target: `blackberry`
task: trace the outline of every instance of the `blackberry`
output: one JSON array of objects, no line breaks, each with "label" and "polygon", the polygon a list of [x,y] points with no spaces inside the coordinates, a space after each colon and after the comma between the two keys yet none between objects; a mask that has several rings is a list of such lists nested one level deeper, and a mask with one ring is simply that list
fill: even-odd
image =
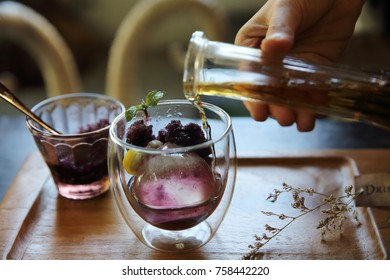
[{"label": "blackberry", "polygon": [[156,139],[163,143],[167,142],[166,141],[165,138],[166,140],[166,130],[160,130],[158,133],[158,135]]},{"label": "blackberry", "polygon": [[163,143],[172,143],[181,146],[190,146],[194,145],[199,144],[206,141],[205,135],[202,129],[198,124],[192,123],[183,126],[180,120],[173,120],[167,124],[165,128],[159,131],[156,138],[153,134],[153,125],[146,125],[145,120],[140,120],[133,123],[129,128],[126,135],[126,141],[131,144],[139,146],[146,147],[149,142],[153,140],[157,140]]},{"label": "blackberry", "polygon": [[183,129],[184,131],[189,137],[192,144],[191,145],[199,144],[205,142],[206,140],[204,133],[201,127],[198,125],[194,123],[190,123],[186,125],[185,125]]},{"label": "blackberry", "polygon": [[140,120],[135,122],[131,125],[127,131],[126,136],[126,141],[129,143],[137,146],[146,147],[149,142],[153,140],[155,140],[155,136],[153,134],[153,126],[151,125],[146,125],[144,121]]},{"label": "blackberry", "polygon": [[160,138],[165,135],[165,140],[161,142],[168,142],[176,144],[182,146],[189,146],[198,144],[206,141],[205,136],[200,126],[194,123],[190,123],[184,126],[183,126],[179,120],[172,120],[165,128],[165,132],[158,133]]},{"label": "blackberry", "polygon": [[84,133],[91,132],[97,130],[98,130],[105,127],[109,125],[110,123],[108,119],[100,119],[98,123],[94,124],[88,124],[86,128],[81,128],[79,129],[79,133]]}]

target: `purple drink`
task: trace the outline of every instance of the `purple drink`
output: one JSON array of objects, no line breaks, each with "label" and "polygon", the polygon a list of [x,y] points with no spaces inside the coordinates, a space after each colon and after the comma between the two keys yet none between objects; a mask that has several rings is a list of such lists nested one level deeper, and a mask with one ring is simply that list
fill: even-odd
[{"label": "purple drink", "polygon": [[133,177],[128,184],[128,200],[136,212],[146,221],[159,228],[170,230],[181,230],[193,227],[203,221],[215,210],[218,205],[223,192],[224,185],[212,171],[210,166],[203,158],[196,154],[190,153],[182,154],[151,156],[143,161],[143,171],[141,175]]},{"label": "purple drink", "polygon": [[78,199],[91,197],[107,191],[109,187],[109,183],[107,163],[107,130],[99,133],[95,136],[86,137],[83,142],[72,146],[64,143],[52,145],[50,142],[40,146],[42,152],[51,156],[46,158],[47,164],[51,172],[53,179],[56,184],[61,195],[72,199]]}]

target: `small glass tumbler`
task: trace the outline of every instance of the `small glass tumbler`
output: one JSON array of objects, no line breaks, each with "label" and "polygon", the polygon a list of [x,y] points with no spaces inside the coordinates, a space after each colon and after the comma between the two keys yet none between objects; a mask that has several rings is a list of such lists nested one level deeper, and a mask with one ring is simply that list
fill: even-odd
[{"label": "small glass tumbler", "polygon": [[[125,221],[140,241],[153,249],[170,252],[187,251],[203,246],[213,237],[226,214],[231,201],[234,189],[236,174],[236,152],[233,131],[230,117],[221,109],[213,105],[204,103],[203,107],[209,128],[205,135],[209,135],[205,142],[186,146],[175,145],[168,142],[158,148],[142,147],[129,144],[126,140],[130,133],[132,124],[140,121],[139,116],[127,123],[124,113],[120,115],[113,121],[110,131],[109,152],[109,172],[114,195],[118,207]],[[197,125],[201,128],[203,124],[199,110],[187,100],[167,100],[159,102],[157,106],[148,108],[147,125],[152,127],[154,135],[161,135],[168,126],[180,124],[184,127]]]},{"label": "small glass tumbler", "polygon": [[44,100],[33,107],[32,111],[45,122],[61,134],[56,135],[49,132],[29,118],[26,119],[27,125],[32,134],[37,146],[50,170],[60,195],[66,198],[78,200],[87,199],[100,195],[109,189],[109,182],[107,160],[107,145],[110,125],[114,118],[125,110],[124,105],[112,98],[102,94],[92,93],[73,93],[58,96]]}]

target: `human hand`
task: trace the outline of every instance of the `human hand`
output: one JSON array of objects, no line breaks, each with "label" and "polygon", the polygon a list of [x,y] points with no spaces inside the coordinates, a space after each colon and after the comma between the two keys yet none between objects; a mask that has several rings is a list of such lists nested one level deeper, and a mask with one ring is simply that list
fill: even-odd
[{"label": "human hand", "polygon": [[[235,44],[250,47],[261,48],[263,55],[283,58],[287,54],[313,62],[334,62],[339,59],[353,33],[355,24],[360,14],[364,0],[323,0],[319,1],[307,0],[268,0],[264,5],[238,32],[235,39]],[[298,131],[309,131],[314,129],[316,114],[305,110],[296,110],[286,107],[250,102],[243,102],[254,120],[265,121],[270,114],[283,126],[289,126],[296,122]]]}]

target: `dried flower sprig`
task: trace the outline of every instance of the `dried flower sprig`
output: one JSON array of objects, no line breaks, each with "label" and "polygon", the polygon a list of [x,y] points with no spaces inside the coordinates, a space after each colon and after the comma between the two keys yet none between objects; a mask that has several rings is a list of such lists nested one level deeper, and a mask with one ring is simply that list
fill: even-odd
[{"label": "dried flower sprig", "polygon": [[[268,195],[267,200],[275,203],[283,193],[291,193],[293,198],[292,208],[300,210],[300,214],[293,216],[271,212],[261,211],[262,214],[268,216],[274,216],[281,220],[289,220],[283,227],[279,228],[273,227],[268,224],[265,225],[265,229],[270,235],[263,233],[261,236],[257,235],[254,236],[255,240],[254,244],[247,246],[251,249],[250,252],[244,255],[242,259],[254,259],[258,255],[261,248],[262,248],[295,221],[301,217],[328,205],[329,208],[323,209],[320,211],[326,215],[326,217],[320,220],[316,228],[320,230],[321,234],[321,239],[324,240],[327,233],[329,233],[335,230],[341,232],[343,224],[348,214],[352,212],[352,218],[356,221],[358,226],[361,225],[355,206],[350,204],[361,194],[361,192],[355,193],[353,191],[353,186],[347,186],[344,190],[344,195],[337,197],[332,195],[328,195],[318,192],[311,188],[301,188],[293,187],[285,183],[283,183],[282,189],[274,189],[274,191]],[[307,207],[305,203],[305,197],[303,194],[310,196],[322,196],[323,198],[321,203],[311,208]]]}]

